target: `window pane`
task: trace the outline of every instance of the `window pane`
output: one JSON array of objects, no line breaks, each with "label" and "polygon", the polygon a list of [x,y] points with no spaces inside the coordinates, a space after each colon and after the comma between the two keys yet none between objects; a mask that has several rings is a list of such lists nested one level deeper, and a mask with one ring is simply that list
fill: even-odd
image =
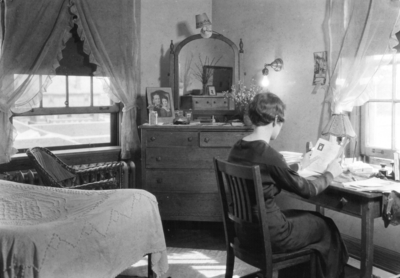
[{"label": "window pane", "polygon": [[390,64],[382,66],[381,66],[374,76],[373,76],[370,88],[371,90],[370,95],[371,99],[391,99],[392,97],[392,72],[393,66]]},{"label": "window pane", "polygon": [[91,88],[90,90],[91,84],[91,77],[89,76],[68,76],[69,94],[69,106],[71,107],[75,107],[90,106],[90,96]]},{"label": "window pane", "polygon": [[49,147],[56,146],[90,144],[105,143],[110,143],[111,139],[110,132],[110,114],[75,114],[73,115],[58,115],[36,116],[14,117],[13,123],[17,130],[17,135],[15,143],[15,148],[27,148],[37,146]]},{"label": "window pane", "polygon": [[395,106],[395,149],[400,150],[400,105],[398,102]]},{"label": "window pane", "polygon": [[[34,95],[40,91],[41,80],[41,76],[39,75],[31,75],[31,80],[27,84],[25,88],[24,89],[24,94],[17,100],[16,104],[20,104],[21,102],[25,102],[30,100]],[[19,89],[20,86],[28,79],[29,75],[27,74],[14,74],[14,90]],[[40,107],[40,102],[39,100],[36,104],[31,102],[30,104],[32,108]]]},{"label": "window pane", "polygon": [[94,106],[107,106],[112,104],[112,103],[106,91],[104,86],[108,87],[109,86],[105,84],[105,78],[107,82],[108,81],[108,77],[104,77],[100,78],[93,78],[93,95],[94,101],[93,99]]},{"label": "window pane", "polygon": [[367,127],[366,142],[368,147],[374,147],[378,148],[391,149],[392,127],[392,103],[373,103],[368,103],[367,108],[366,114],[367,120]]},{"label": "window pane", "polygon": [[66,95],[66,77],[64,76],[54,76],[51,83],[47,88],[47,89],[43,94],[43,107],[65,107]]}]

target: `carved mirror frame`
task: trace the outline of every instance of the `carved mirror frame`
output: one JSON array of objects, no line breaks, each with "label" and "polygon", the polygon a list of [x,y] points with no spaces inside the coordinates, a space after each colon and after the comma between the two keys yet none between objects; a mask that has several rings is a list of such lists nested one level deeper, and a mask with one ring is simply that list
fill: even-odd
[{"label": "carved mirror frame", "polygon": [[[179,83],[179,54],[183,47],[190,42],[200,39],[205,39],[200,34],[196,34],[189,37],[185,39],[174,47],[173,41],[171,41],[170,48],[170,54],[169,58],[170,68],[170,79],[169,83],[174,97],[174,101],[176,109],[180,109]],[[234,85],[243,78],[243,72],[241,68],[243,61],[243,44],[241,38],[239,44],[240,50],[236,45],[236,44],[229,39],[224,36],[220,34],[213,33],[211,37],[206,39],[215,39],[220,40],[224,42],[230,46],[233,50],[234,54],[234,60],[233,75],[232,80]]]}]

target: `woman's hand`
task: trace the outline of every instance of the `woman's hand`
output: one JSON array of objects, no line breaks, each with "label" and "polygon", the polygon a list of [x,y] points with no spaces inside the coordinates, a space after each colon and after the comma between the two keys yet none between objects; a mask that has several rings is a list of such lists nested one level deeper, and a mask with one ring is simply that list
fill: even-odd
[{"label": "woman's hand", "polygon": [[342,159],[338,158],[336,159],[334,159],[328,166],[326,170],[326,171],[331,173],[332,174],[334,178],[340,175],[343,171],[343,170],[339,162]]},{"label": "woman's hand", "polygon": [[308,167],[310,164],[319,159],[319,157],[314,157],[312,160],[311,157],[312,151],[309,151],[304,154],[302,159],[299,164],[299,169],[302,170]]}]

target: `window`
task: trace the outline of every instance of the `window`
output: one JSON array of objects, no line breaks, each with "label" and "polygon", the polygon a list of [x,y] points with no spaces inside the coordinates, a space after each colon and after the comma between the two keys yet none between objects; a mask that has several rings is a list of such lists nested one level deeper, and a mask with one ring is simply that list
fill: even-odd
[{"label": "window", "polygon": [[377,73],[373,77],[370,99],[364,106],[362,112],[363,121],[362,136],[364,141],[363,148],[363,153],[368,156],[385,158],[389,159],[393,159],[393,152],[400,149],[400,65],[400,54],[389,54],[383,58],[391,62],[386,65],[381,66]]},{"label": "window", "polygon": [[[67,43],[66,47],[63,51],[63,58],[60,62],[60,67],[56,69],[56,76],[52,78],[52,82],[44,93],[41,103],[28,112],[13,115],[12,120],[17,133],[14,147],[23,153],[28,148],[36,146],[47,147],[51,149],[79,148],[97,146],[118,145],[119,125],[119,116],[120,106],[112,102],[106,93],[103,84],[109,82],[107,77],[99,78],[92,76],[97,66],[89,63],[88,55],[83,53],[83,44],[78,37],[75,26],[71,31],[72,37]],[[36,76],[40,87],[46,76]],[[19,85],[17,75],[15,75],[15,86]]]}]

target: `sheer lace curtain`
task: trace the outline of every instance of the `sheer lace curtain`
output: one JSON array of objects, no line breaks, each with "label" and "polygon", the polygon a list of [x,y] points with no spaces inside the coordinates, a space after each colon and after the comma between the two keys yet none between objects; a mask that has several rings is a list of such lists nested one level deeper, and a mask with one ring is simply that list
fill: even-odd
[{"label": "sheer lace curtain", "polygon": [[[12,146],[15,134],[10,119],[12,110],[19,112],[28,111],[41,97],[41,92],[51,80],[51,76],[58,65],[58,61],[61,57],[61,52],[64,42],[69,39],[70,17],[66,0],[40,0],[16,1],[6,0],[4,5],[5,11],[3,15],[2,38],[0,62],[0,163],[10,162],[10,156],[17,152]],[[41,74],[42,78],[37,77]]]},{"label": "sheer lace curtain", "polygon": [[399,15],[400,1],[386,0],[365,0],[361,1],[351,0],[330,0],[328,4],[326,25],[325,26],[326,34],[328,34],[329,48],[328,59],[330,74],[330,83],[327,98],[331,105],[331,112],[336,114],[344,112],[351,112],[354,106],[359,106],[365,103],[369,98],[368,85],[377,70],[383,63],[383,55],[393,51],[393,47],[398,43],[395,34],[399,29],[396,23]]},{"label": "sheer lace curtain", "polygon": [[[397,24],[400,4],[399,0],[365,0],[361,1],[351,0],[329,0],[327,4],[327,11],[324,27],[328,45],[328,60],[330,81],[325,101],[330,104],[330,114],[350,113],[350,119],[356,134],[360,136],[360,127],[361,123],[360,106],[367,102],[370,94],[369,85],[378,69],[387,61],[383,60],[384,55],[393,52],[393,47],[398,44],[395,34],[400,28]],[[357,144],[358,139],[350,140],[349,148],[346,148],[346,155],[359,156],[361,144]],[[322,117],[322,129],[328,123],[329,119]]]},{"label": "sheer lace curtain", "polygon": [[137,1],[127,0],[71,0],[71,10],[77,17],[78,33],[84,42],[84,51],[90,56],[90,62],[98,65],[97,69],[96,76],[108,76],[110,81],[109,94],[112,99],[120,101],[124,104],[122,120],[121,136],[122,158],[128,159],[139,150],[140,143],[137,130],[136,121],[136,98],[138,90],[139,66],[138,56],[139,44],[138,24],[137,21],[138,13]]},{"label": "sheer lace curtain", "polygon": [[109,95],[113,100],[124,104],[122,127],[122,158],[130,158],[132,153],[139,149],[139,141],[136,124],[136,96],[138,89],[138,38],[137,34],[138,26],[136,21],[137,15],[136,1],[126,0],[24,0],[5,0],[4,22],[2,38],[0,64],[0,163],[10,162],[10,158],[16,151],[12,146],[15,134],[10,121],[11,111],[18,112],[28,111],[42,98],[41,93],[51,81],[51,77],[59,65],[58,61],[62,58],[61,52],[66,42],[70,37],[70,31],[75,21],[79,27],[79,33],[84,42],[84,50],[90,57],[91,62],[96,64],[98,68],[96,75],[100,77],[108,76]]}]

